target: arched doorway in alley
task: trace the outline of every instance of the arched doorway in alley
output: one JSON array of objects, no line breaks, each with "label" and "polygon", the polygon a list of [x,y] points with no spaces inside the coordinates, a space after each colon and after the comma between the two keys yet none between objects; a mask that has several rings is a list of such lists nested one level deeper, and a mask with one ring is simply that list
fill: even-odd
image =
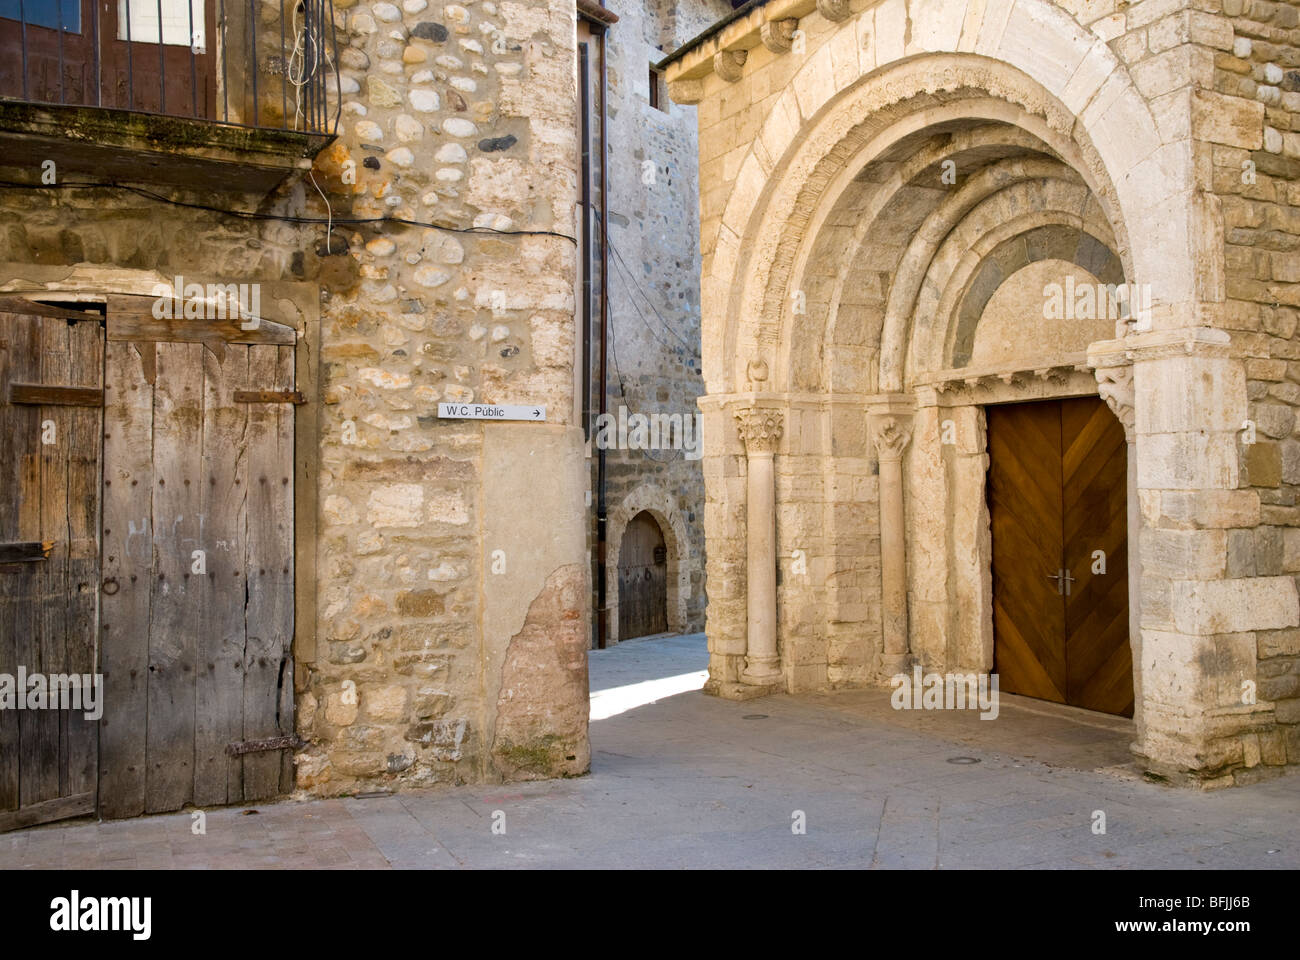
[{"label": "arched doorway in alley", "polygon": [[624,531],[619,551],[618,572],[619,601],[618,608],[619,639],[623,640],[667,632],[667,550],[662,530],[649,511],[642,511],[632,518]]},{"label": "arched doorway in alley", "polygon": [[685,522],[668,490],[654,483],[640,483],[624,495],[610,512],[607,537],[610,547],[607,557],[606,575],[609,586],[609,643],[615,643],[627,639],[659,633],[682,633],[688,629],[688,602],[691,591],[691,560]]}]

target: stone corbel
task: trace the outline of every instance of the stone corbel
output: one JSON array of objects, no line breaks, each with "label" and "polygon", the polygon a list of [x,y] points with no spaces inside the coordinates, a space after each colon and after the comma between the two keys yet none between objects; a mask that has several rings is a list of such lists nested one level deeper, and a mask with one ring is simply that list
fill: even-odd
[{"label": "stone corbel", "polygon": [[1097,380],[1099,394],[1123,426],[1128,441],[1133,443],[1135,436],[1135,396],[1132,365],[1095,368],[1094,373]]},{"label": "stone corbel", "polygon": [[847,19],[851,13],[849,0],[816,0],[816,6],[819,13],[829,21],[837,22]]},{"label": "stone corbel", "polygon": [[792,49],[794,32],[797,28],[799,21],[795,18],[783,19],[764,22],[760,28],[760,37],[765,47],[772,52],[778,54],[788,52]]},{"label": "stone corbel", "polygon": [[1135,442],[1135,392],[1133,374],[1133,356],[1127,348],[1131,338],[1097,342],[1089,346],[1087,361],[1098,384],[1098,392],[1124,428],[1127,441],[1131,444]]},{"label": "stone corbel", "polygon": [[680,105],[690,105],[697,104],[702,101],[704,94],[702,81],[698,79],[679,79],[670,81],[667,85],[669,97],[674,102]]},{"label": "stone corbel", "polygon": [[727,82],[736,82],[741,79],[743,72],[743,67],[747,59],[747,51],[724,51],[717,52],[714,56],[714,69],[716,74]]}]

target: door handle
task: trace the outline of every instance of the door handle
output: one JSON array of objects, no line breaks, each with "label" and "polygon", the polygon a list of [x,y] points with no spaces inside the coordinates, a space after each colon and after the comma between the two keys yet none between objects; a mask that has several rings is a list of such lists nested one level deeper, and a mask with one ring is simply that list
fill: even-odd
[{"label": "door handle", "polygon": [[1067,568],[1061,568],[1054,574],[1045,575],[1048,579],[1052,579],[1056,581],[1058,595],[1070,596],[1071,592],[1071,586],[1075,579]]}]

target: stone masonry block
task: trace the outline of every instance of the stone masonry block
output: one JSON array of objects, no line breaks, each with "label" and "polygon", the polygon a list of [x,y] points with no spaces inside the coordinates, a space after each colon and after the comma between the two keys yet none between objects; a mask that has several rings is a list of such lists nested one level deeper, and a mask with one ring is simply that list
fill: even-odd
[{"label": "stone masonry block", "polygon": [[1279,629],[1300,626],[1300,602],[1294,581],[1290,576],[1248,578],[1235,580],[1177,581],[1171,585],[1171,602],[1175,625],[1184,634],[1199,636],[1257,630]]}]

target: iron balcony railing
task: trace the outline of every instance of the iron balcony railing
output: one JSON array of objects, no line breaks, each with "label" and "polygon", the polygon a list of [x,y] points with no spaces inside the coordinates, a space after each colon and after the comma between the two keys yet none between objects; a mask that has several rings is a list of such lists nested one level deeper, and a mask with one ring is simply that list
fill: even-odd
[{"label": "iron balcony railing", "polygon": [[0,0],[0,98],[36,103],[99,107],[249,126],[331,134],[336,130],[341,100],[333,0]]}]

